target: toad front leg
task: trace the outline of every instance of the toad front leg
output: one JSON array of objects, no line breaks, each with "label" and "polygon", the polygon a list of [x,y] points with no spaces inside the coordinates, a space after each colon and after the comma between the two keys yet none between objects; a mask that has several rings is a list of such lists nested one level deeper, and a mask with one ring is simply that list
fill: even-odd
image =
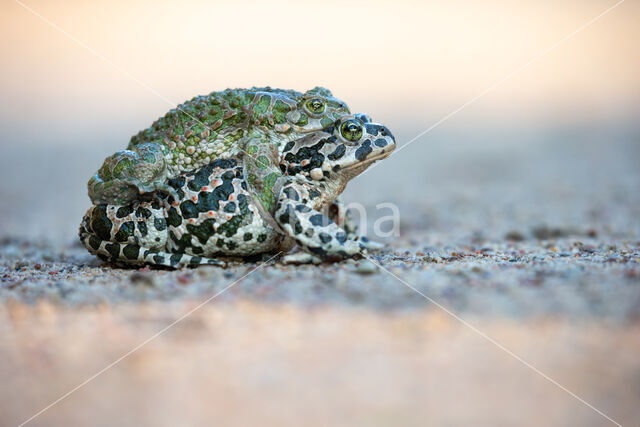
[{"label": "toad front leg", "polygon": [[178,199],[178,197],[173,188],[166,184],[166,180],[168,172],[167,165],[161,145],[154,143],[147,143],[136,146],[131,150],[120,151],[108,157],[95,175],[88,182],[88,193],[91,200],[95,204],[128,205],[139,199],[142,194],[160,191],[167,193]]},{"label": "toad front leg", "polygon": [[383,250],[385,248],[385,244],[374,241],[363,235],[358,235],[358,226],[354,219],[354,209],[348,208],[338,199],[337,199],[328,206],[327,210],[329,218],[335,222],[340,227],[344,229],[347,234],[347,237],[352,240],[357,240],[361,247],[365,248],[369,252],[375,252]]},{"label": "toad front leg", "polygon": [[307,252],[322,260],[340,260],[361,254],[362,248],[359,242],[350,238],[345,230],[341,228],[328,217],[311,207],[317,205],[316,200],[322,196],[322,191],[307,182],[291,179],[284,183],[277,201],[273,217],[282,230],[296,241],[299,246]]}]

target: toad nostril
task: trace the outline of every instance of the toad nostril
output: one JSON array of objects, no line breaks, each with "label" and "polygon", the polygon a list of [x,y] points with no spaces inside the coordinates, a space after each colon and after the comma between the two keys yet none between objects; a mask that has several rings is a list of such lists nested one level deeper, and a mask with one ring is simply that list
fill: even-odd
[{"label": "toad nostril", "polygon": [[383,127],[383,129],[381,133],[383,136],[387,136],[391,138],[395,144],[395,138],[393,134],[391,132],[387,127]]}]

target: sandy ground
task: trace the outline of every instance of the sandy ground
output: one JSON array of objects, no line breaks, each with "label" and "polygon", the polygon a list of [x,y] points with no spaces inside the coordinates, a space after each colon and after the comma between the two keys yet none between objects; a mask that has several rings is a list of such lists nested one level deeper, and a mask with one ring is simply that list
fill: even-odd
[{"label": "sandy ground", "polygon": [[[390,247],[373,258],[389,272],[354,262],[316,266],[283,266],[279,261],[235,263],[225,270],[210,268],[183,271],[114,269],[93,258],[75,241],[76,226],[88,204],[83,183],[110,148],[2,149],[0,195],[10,203],[0,204],[0,425],[18,425],[140,344],[145,345],[30,422],[34,425],[201,425],[206,424],[241,425],[608,425],[609,420],[537,372],[532,366],[622,425],[640,425],[640,193],[638,132],[615,136],[570,134],[550,139],[539,136],[501,135],[502,144],[462,136],[456,145],[437,140],[403,151],[348,186],[345,201],[363,201],[371,220],[389,213],[375,206],[388,201],[398,206],[401,216],[400,235],[385,239]],[[198,306],[258,266],[256,270],[205,305]],[[147,343],[148,339],[178,320],[176,325]],[[515,359],[506,348],[531,366]]]}]

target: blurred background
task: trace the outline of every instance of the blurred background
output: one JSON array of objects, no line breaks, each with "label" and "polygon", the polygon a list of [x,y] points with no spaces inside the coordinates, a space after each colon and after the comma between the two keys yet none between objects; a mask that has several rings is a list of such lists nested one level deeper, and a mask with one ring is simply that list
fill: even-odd
[{"label": "blurred background", "polygon": [[34,420],[34,425],[160,425],[232,425],[603,425],[607,420],[387,274],[353,261],[315,266],[267,265],[224,293],[227,286],[257,264],[237,262],[228,268],[168,271],[109,268],[87,253],[76,238],[77,227],[89,204],[85,184],[107,156],[126,147],[130,137],[185,99],[232,87],[270,86],[302,90],[324,85],[357,112],[365,112],[394,131],[400,150],[348,184],[343,200],[364,203],[369,220],[391,214],[377,204],[393,202],[400,210],[400,236],[388,238],[389,249],[377,257],[382,265],[622,424],[637,425],[640,396],[640,123],[640,2],[631,0],[421,1],[92,1],[5,0],[0,9],[0,424],[16,426],[215,294],[225,293]]},{"label": "blurred background", "polygon": [[[196,95],[230,87],[273,86],[304,91],[317,85],[328,87],[355,111],[365,112],[394,131],[400,146],[614,5],[614,1],[546,1],[356,2],[171,2],[167,1],[51,2],[34,0],[23,3],[7,1],[0,6],[0,53],[4,59],[0,72],[0,198],[0,233],[71,239],[88,202],[85,184],[107,155],[126,146],[130,137],[177,104]],[[467,200],[473,215],[486,230],[492,230],[490,206],[471,208],[496,193],[491,205],[501,210],[522,208],[523,213],[550,222],[588,221],[587,211],[606,205],[614,193],[628,202],[638,184],[640,90],[639,3],[627,1],[384,162],[348,186],[346,200],[363,200],[369,207],[386,200],[400,205],[405,224],[437,229],[439,212],[450,218],[453,201]],[[555,197],[565,201],[568,196],[576,198],[573,209],[567,204],[555,206],[547,219],[544,209]],[[422,207],[420,217],[412,217],[416,203]],[[628,230],[638,231],[638,224],[626,224]],[[638,208],[634,198],[627,209]]]}]

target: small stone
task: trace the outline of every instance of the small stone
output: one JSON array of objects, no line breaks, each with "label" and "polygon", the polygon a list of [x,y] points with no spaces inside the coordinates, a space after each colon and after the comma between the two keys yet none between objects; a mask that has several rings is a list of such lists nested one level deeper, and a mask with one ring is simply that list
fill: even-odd
[{"label": "small stone", "polygon": [[137,271],[132,273],[129,279],[133,284],[140,284],[148,286],[154,286],[154,279],[152,274],[147,272],[141,271]]},{"label": "small stone", "polygon": [[364,275],[373,274],[377,273],[378,269],[378,266],[371,261],[367,259],[366,259],[359,261],[355,269],[355,271],[359,274]]},{"label": "small stone", "polygon": [[16,261],[12,266],[13,269],[16,270],[21,269],[19,268],[25,267],[29,265],[29,263],[24,261]]},{"label": "small stone", "polygon": [[521,241],[525,240],[525,236],[520,232],[515,230],[509,232],[505,235],[505,239],[512,241]]},{"label": "small stone", "polygon": [[180,284],[185,285],[189,284],[191,281],[191,276],[189,275],[178,275],[176,279]]},{"label": "small stone", "polygon": [[323,172],[321,168],[315,168],[310,171],[310,177],[315,180],[321,180],[323,177]]}]

